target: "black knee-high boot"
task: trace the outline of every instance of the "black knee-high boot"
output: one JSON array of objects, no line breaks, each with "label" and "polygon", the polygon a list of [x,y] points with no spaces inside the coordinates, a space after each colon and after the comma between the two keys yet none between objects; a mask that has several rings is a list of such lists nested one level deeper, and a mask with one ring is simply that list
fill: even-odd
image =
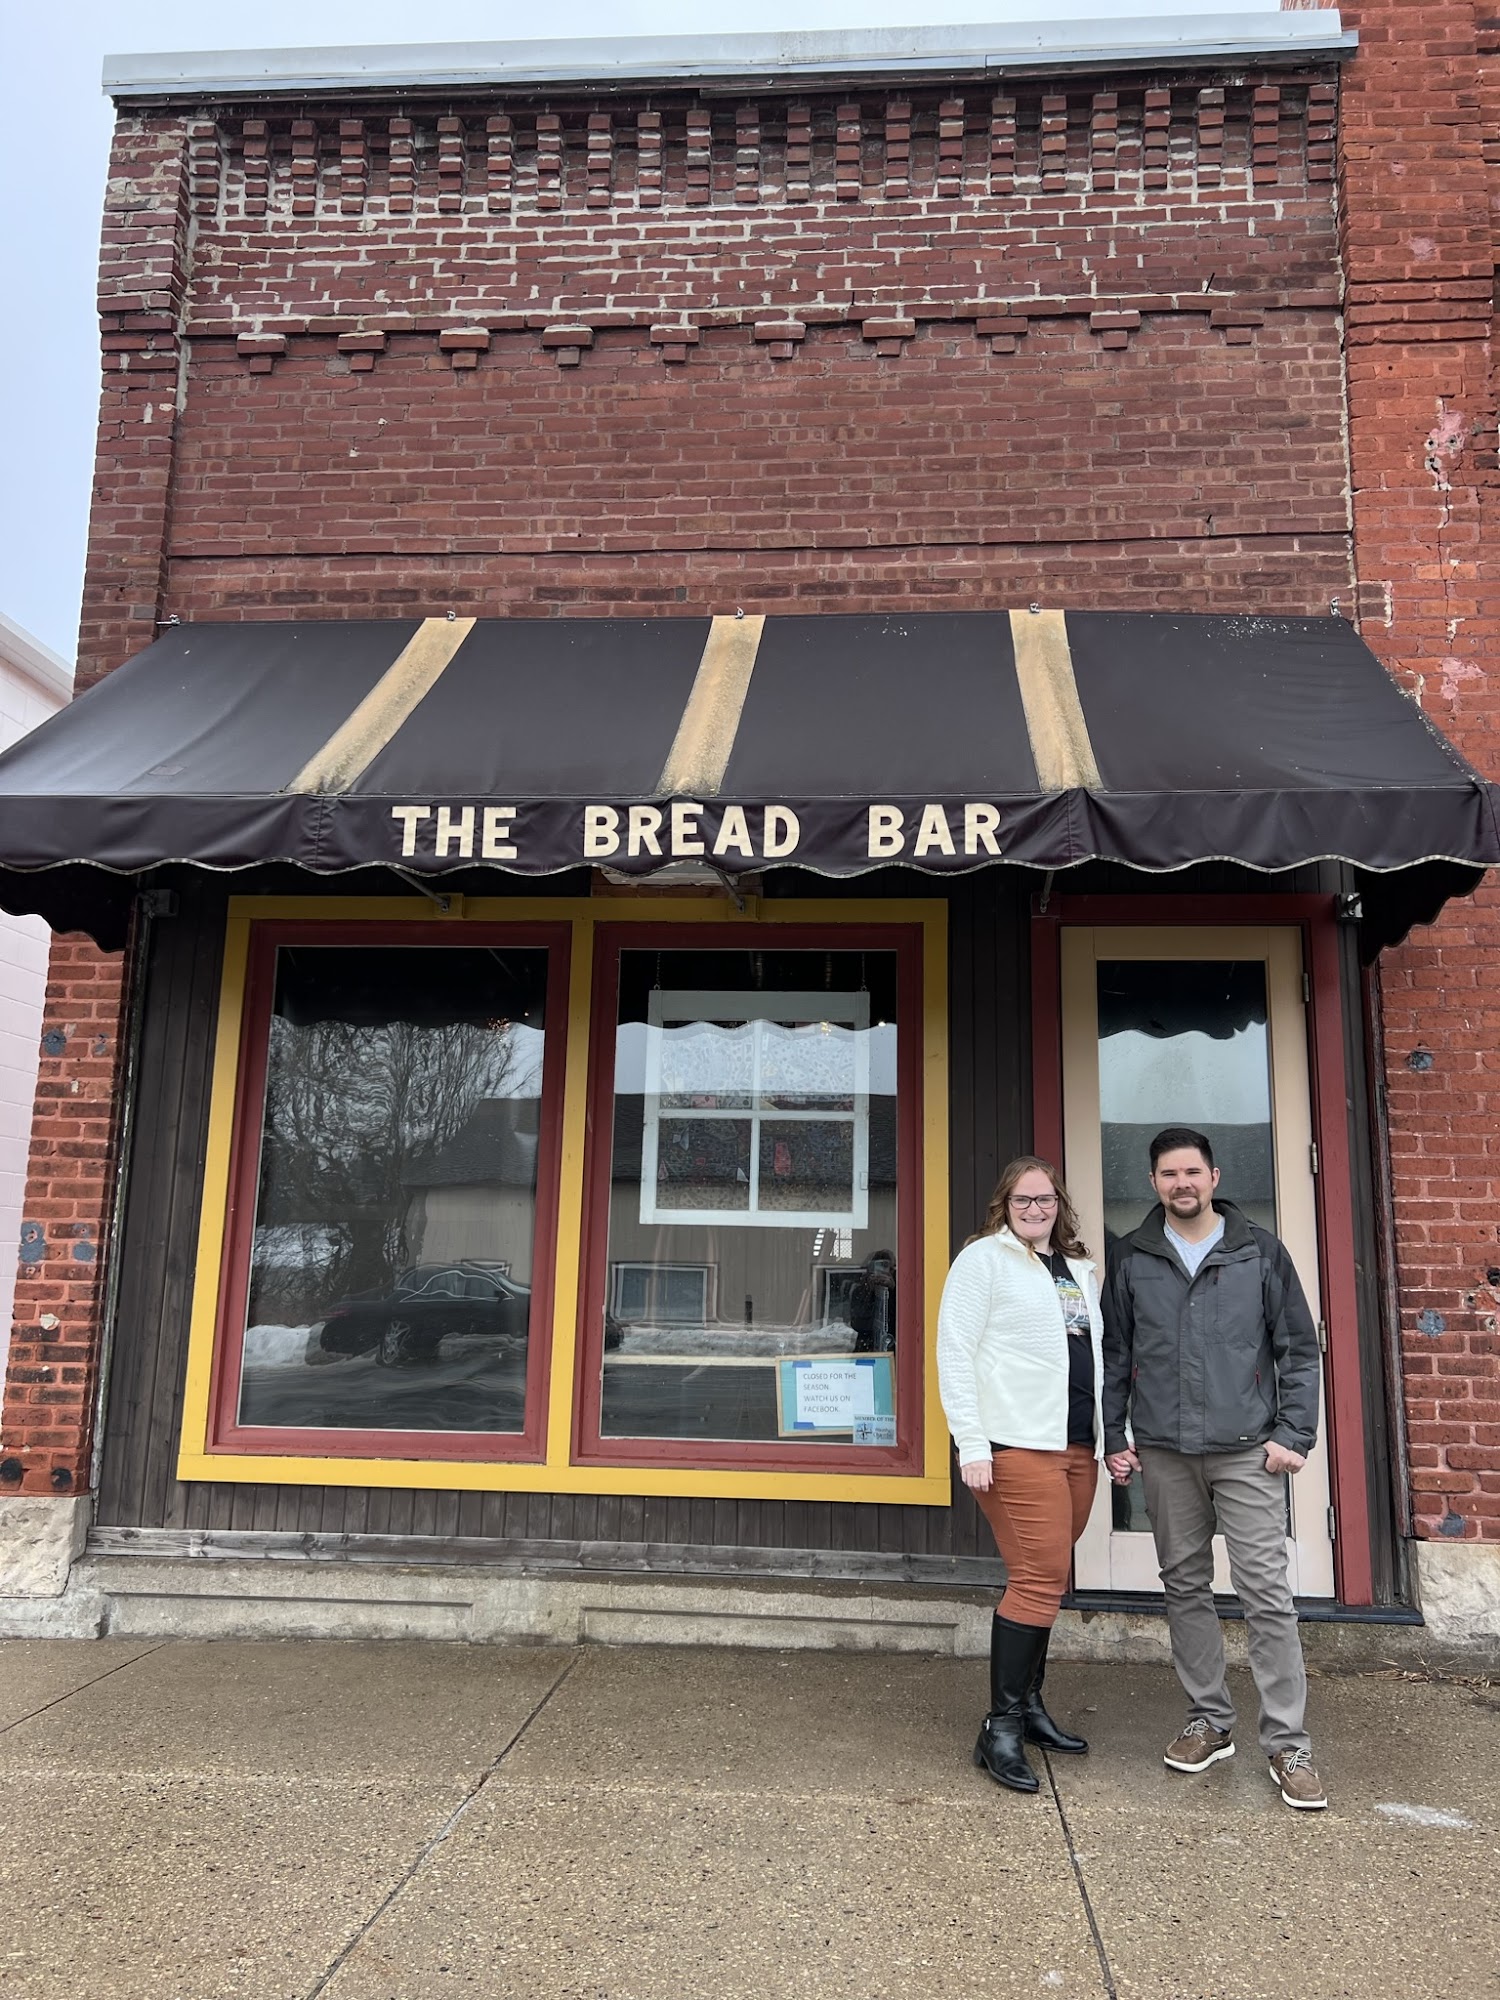
[{"label": "black knee-high boot", "polygon": [[1087,1739],[1062,1729],[1047,1712],[1042,1696],[1050,1634],[1050,1629],[1045,1634],[1031,1687],[1024,1706],[1024,1739],[1054,1753],[1080,1755],[1088,1753]]},{"label": "black knee-high boot", "polygon": [[974,1753],[974,1762],[1005,1787],[1026,1793],[1037,1793],[1040,1784],[1024,1753],[1025,1707],[1047,1637],[1047,1629],[1012,1623],[996,1613],[992,1622],[990,1712],[982,1726]]}]

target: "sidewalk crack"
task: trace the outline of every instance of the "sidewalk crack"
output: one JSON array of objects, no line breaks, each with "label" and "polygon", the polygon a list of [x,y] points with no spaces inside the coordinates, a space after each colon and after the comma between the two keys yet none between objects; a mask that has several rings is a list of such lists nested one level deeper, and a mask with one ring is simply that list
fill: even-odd
[{"label": "sidewalk crack", "polygon": [[376,1907],[308,1989],[303,2000],[318,2000],[366,1937],[427,1861],[451,1836],[533,1724],[578,1665],[580,1655],[576,1653],[536,1703],[491,1763],[482,1771],[436,1833],[424,1843]]},{"label": "sidewalk crack", "polygon": [[162,1648],[168,1642],[162,1641],[107,1669],[101,1673],[42,1704],[37,1708],[7,1724],[0,1725],[0,1736],[22,1726],[116,1674],[123,1672]]},{"label": "sidewalk crack", "polygon": [[1088,1890],[1071,1829],[1058,1787],[1050,1758],[1044,1753],[1042,1758],[1063,1832],[1070,1863],[1099,1961],[1103,1990],[1108,2000],[1118,2000],[1118,1992],[1107,1952]]}]

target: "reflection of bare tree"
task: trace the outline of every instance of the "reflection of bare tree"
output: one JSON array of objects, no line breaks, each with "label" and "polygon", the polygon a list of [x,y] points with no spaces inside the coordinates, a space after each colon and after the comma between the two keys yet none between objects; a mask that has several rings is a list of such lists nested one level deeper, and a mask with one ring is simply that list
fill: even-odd
[{"label": "reflection of bare tree", "polygon": [[455,1136],[481,1099],[505,1094],[516,1085],[522,1056],[512,1024],[488,1026],[462,1022],[428,1026],[402,1021],[366,1026],[335,1020],[299,1025],[277,1015],[271,1023],[257,1217],[260,1231],[306,1232],[306,1251],[276,1260],[258,1255],[252,1279],[251,1323],[314,1319],[336,1296],[389,1285],[409,1260],[406,1187],[422,1159]]}]

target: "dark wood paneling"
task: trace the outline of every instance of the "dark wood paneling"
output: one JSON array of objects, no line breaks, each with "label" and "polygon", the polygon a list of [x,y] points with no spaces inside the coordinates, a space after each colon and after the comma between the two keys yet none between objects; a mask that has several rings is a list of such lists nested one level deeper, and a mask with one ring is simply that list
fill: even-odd
[{"label": "dark wood paneling", "polygon": [[[178,1482],[173,1475],[178,1439],[221,956],[225,889],[185,876],[179,915],[157,925],[150,952],[136,1135],[125,1208],[117,1347],[105,1436],[98,1519],[106,1527],[456,1539],[571,1551],[582,1547],[707,1548],[755,1551],[824,1551],[851,1558],[888,1554],[912,1562],[994,1559],[988,1530],[959,1481],[952,1509],[836,1503],[635,1498]],[[998,872],[959,879],[947,888],[950,910],[951,1226],[954,1249],[976,1228],[1003,1162],[1031,1140],[1027,1032],[1029,876]],[[886,875],[847,885],[851,898],[942,893],[930,880]],[[775,885],[785,896],[828,895],[826,883],[787,877]]]}]

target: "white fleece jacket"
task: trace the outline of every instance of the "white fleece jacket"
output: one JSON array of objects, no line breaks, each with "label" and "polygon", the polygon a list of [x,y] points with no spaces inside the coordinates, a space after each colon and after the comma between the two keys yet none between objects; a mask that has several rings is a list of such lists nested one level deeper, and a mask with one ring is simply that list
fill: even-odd
[{"label": "white fleece jacket", "polygon": [[[1065,1325],[1055,1283],[1045,1263],[1006,1229],[969,1243],[956,1257],[945,1283],[938,1315],[937,1358],[941,1401],[963,1465],[990,1458],[992,1443],[1032,1449],[1063,1450],[1067,1444],[1069,1374]],[[1102,1320],[1095,1266],[1086,1259],[1068,1257],[1067,1265],[1083,1291],[1089,1314],[1094,1361],[1095,1457],[1102,1456]]]}]

